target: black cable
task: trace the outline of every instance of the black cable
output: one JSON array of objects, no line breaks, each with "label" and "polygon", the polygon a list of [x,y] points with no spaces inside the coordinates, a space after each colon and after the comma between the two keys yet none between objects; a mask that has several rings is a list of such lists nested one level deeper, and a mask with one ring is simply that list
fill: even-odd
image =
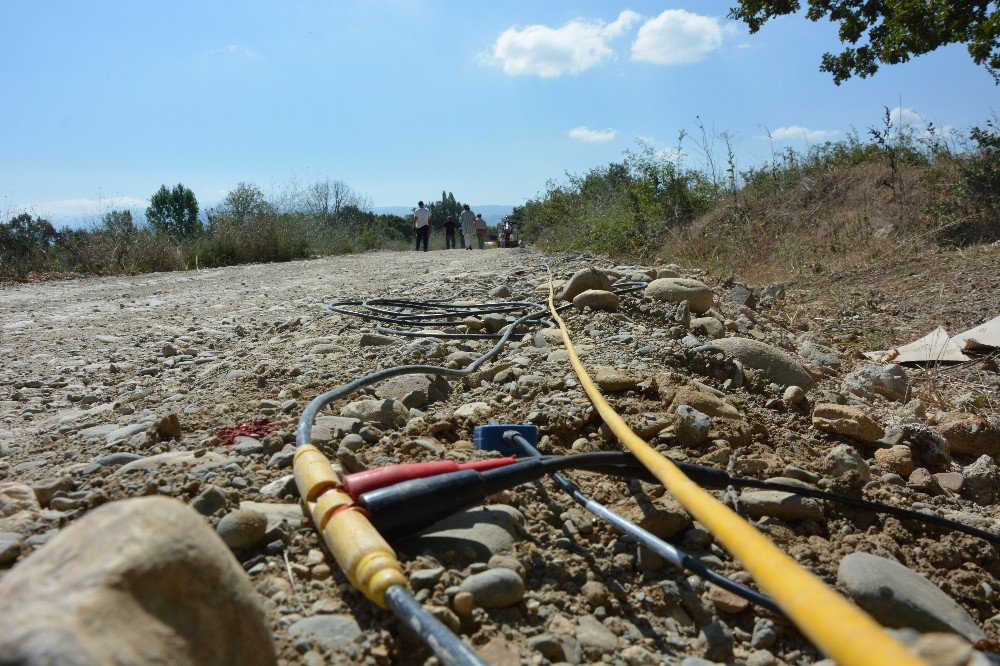
[{"label": "black cable", "polygon": [[[935,515],[897,507],[873,501],[833,492],[791,484],[733,476],[724,470],[690,463],[673,461],[689,478],[705,488],[724,489],[730,485],[739,488],[751,488],[779,491],[826,501],[876,513],[919,522],[974,536],[995,545],[1000,545],[1000,537],[984,530]],[[652,483],[659,483],[651,473],[629,453],[610,451],[610,455],[584,454],[595,457],[578,466],[568,461],[563,469],[576,468],[594,472],[639,479]],[[556,458],[561,456],[543,456],[543,459]],[[577,456],[562,456],[571,459]]]},{"label": "black cable", "polygon": [[[550,476],[571,498],[590,512],[633,537],[644,546],[680,568],[694,572],[710,582],[764,608],[780,613],[780,609],[774,601],[765,595],[728,578],[711,569],[688,553],[664,541],[587,496],[572,482],[557,472],[550,472]],[[504,441],[515,443],[531,457],[542,458],[540,452],[522,436],[514,431],[510,431],[504,434]]]},{"label": "black cable", "polygon": [[485,662],[466,644],[424,608],[405,587],[397,584],[387,589],[385,596],[386,604],[399,620],[417,634],[420,639],[445,666],[487,666]]},{"label": "black cable", "polygon": [[[415,364],[392,367],[370,373],[316,397],[307,405],[299,419],[296,435],[296,444],[300,446],[310,442],[313,423],[320,410],[329,403],[347,396],[361,388],[397,376],[411,374],[425,374],[450,377],[465,377],[476,371],[482,364],[498,355],[502,348],[519,327],[529,322],[540,322],[550,316],[546,304],[523,302],[488,304],[483,306],[454,304],[448,299],[421,302],[392,299],[370,299],[365,301],[349,300],[335,302],[329,306],[330,311],[369,320],[410,321],[411,315],[393,310],[391,315],[346,309],[342,306],[357,305],[367,310],[379,311],[378,302],[389,301],[401,306],[426,308],[429,304],[452,312],[453,319],[444,320],[453,325],[460,324],[459,316],[468,316],[469,312],[500,308],[508,312],[526,309],[530,310],[508,325],[503,333],[493,334],[430,334],[418,331],[393,329],[386,331],[395,334],[459,338],[464,337],[497,338],[496,344],[464,368],[456,369],[432,365]],[[641,289],[646,283],[620,283],[620,294]],[[438,320],[437,325],[442,325],[442,321]]]}]

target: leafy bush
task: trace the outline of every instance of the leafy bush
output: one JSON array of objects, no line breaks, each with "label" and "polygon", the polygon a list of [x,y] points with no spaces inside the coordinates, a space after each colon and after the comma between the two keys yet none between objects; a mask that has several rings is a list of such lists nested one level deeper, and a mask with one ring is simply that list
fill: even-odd
[{"label": "leafy bush", "polygon": [[[727,274],[778,276],[841,269],[929,244],[978,242],[1000,238],[1000,137],[993,121],[971,131],[969,144],[955,149],[956,135],[933,128],[898,127],[887,109],[881,123],[863,138],[854,130],[841,140],[776,153],[766,163],[740,171],[726,133],[708,137],[704,131],[691,152],[701,156],[701,167],[684,166],[683,143],[674,151],[657,153],[644,144],[619,162],[548,184],[545,192],[516,209],[510,219],[522,225],[526,235],[547,250],[595,251],[617,257],[644,259],[659,257],[701,265]],[[719,138],[727,151],[719,158],[712,147]]]},{"label": "leafy bush", "polygon": [[0,225],[0,276],[5,276],[22,279],[32,272],[40,269],[50,257],[59,235],[48,220],[34,217],[27,213],[23,213]]}]

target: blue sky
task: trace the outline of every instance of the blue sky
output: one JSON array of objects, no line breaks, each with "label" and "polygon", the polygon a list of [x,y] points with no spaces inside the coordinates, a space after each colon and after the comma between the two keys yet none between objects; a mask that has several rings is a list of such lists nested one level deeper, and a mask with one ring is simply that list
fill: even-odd
[{"label": "blue sky", "polygon": [[838,87],[818,67],[822,52],[839,47],[835,26],[790,16],[772,22],[755,36],[725,18],[731,2],[455,2],[411,0],[186,2],[40,2],[0,0],[0,198],[0,216],[24,209],[59,220],[97,215],[114,206],[140,207],[160,185],[182,182],[194,190],[203,208],[218,202],[238,182],[253,182],[267,192],[325,177],[342,180],[380,206],[435,199],[444,188],[472,204],[517,204],[543,190],[547,180],[616,160],[641,137],[664,149],[674,146],[679,129],[693,130],[696,120],[734,135],[741,165],[753,164],[771,154],[764,127],[781,139],[775,145],[799,147],[876,124],[885,105],[912,122],[920,118],[961,129],[988,118],[1000,101],[1000,91],[985,70],[973,64],[963,46],[953,46]]}]

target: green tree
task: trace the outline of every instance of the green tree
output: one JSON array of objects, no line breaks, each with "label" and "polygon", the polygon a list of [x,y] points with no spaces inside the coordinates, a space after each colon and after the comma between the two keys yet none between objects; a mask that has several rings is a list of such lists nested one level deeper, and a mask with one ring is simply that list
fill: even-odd
[{"label": "green tree", "polygon": [[59,240],[59,234],[48,220],[33,217],[26,212],[13,217],[7,224],[0,223],[0,276],[22,278],[33,270],[41,269],[46,259],[51,254],[53,244]]},{"label": "green tree", "polygon": [[257,221],[266,216],[273,215],[275,211],[274,207],[269,203],[261,190],[255,185],[241,182],[232,190],[228,193],[222,205],[222,212],[229,215],[236,224],[243,225]]},{"label": "green tree", "polygon": [[180,184],[169,190],[164,184],[152,197],[150,206],[146,210],[146,216],[151,225],[159,232],[175,238],[185,238],[197,235],[202,231],[201,223],[198,217],[198,203],[192,190]]},{"label": "green tree", "polygon": [[131,211],[127,210],[111,210],[104,215],[101,222],[102,230],[110,234],[117,236],[130,236],[135,234],[137,230]]},{"label": "green tree", "polygon": [[[837,85],[853,76],[864,78],[873,75],[881,64],[898,64],[951,43],[966,44],[969,52],[976,64],[984,65],[1000,86],[1000,9],[995,1],[973,0],[807,0],[806,18],[814,22],[826,17],[832,22],[839,24],[839,36],[845,47],[841,53],[824,53],[820,71],[829,72]],[[738,0],[738,4],[728,12],[731,18],[745,22],[752,33],[756,33],[765,23],[773,18],[798,12],[803,4],[798,0]]]},{"label": "green tree", "polygon": [[427,206],[431,212],[433,221],[436,228],[443,229],[443,225],[448,216],[452,216],[457,220],[463,209],[461,204],[457,201],[453,193],[442,191],[441,201],[432,202]]}]

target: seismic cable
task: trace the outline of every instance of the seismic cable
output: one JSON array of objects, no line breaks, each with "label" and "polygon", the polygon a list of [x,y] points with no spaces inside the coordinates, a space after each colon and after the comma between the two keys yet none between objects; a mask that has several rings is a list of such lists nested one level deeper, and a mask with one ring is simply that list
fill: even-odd
[{"label": "seismic cable", "polygon": [[[392,536],[411,534],[455,511],[479,502],[486,496],[543,476],[567,470],[579,470],[659,484],[655,476],[628,452],[600,451],[572,455],[531,455],[527,458],[507,457],[485,459],[463,463],[448,460],[388,465],[347,475],[343,480],[344,489],[355,501],[370,492],[392,486],[368,507],[372,519],[388,527],[389,522],[382,522],[384,513],[395,514],[400,504],[407,517],[393,516]],[[692,481],[707,489],[757,488],[817,499],[967,534],[1000,546],[1000,536],[939,516],[794,484],[745,478],[731,475],[725,470],[690,463],[673,461]],[[465,504],[432,502],[440,493],[454,495],[455,489],[472,477],[482,488],[464,499]],[[449,476],[453,472],[470,470],[485,474]],[[404,484],[429,477],[440,477],[434,482]],[[503,441],[509,442],[517,430],[504,431]],[[484,446],[481,450],[497,450]],[[377,496],[368,495],[368,501]]]},{"label": "seismic cable", "polygon": [[[500,304],[498,314],[529,310],[508,325],[500,334],[480,334],[498,339],[492,347],[464,368],[456,369],[417,364],[393,367],[370,373],[314,398],[303,411],[296,430],[296,451],[292,462],[296,485],[323,540],[352,585],[380,607],[392,610],[398,619],[412,629],[435,655],[447,666],[484,666],[484,662],[457,636],[426,610],[413,598],[395,552],[373,526],[365,513],[344,490],[340,478],[324,454],[311,444],[313,421],[324,406],[361,388],[392,377],[409,374],[426,374],[457,377],[467,376],[497,355],[520,326],[537,321],[546,316],[546,306],[536,303],[519,303],[514,306]],[[385,317],[394,323],[437,325],[460,323],[453,320],[460,313],[469,316],[470,308],[460,309],[452,305],[445,321],[435,321],[429,316],[405,316],[395,311],[388,315],[342,311],[342,313],[369,319]],[[393,301],[394,306],[426,308],[427,304]],[[623,285],[623,289],[639,289],[639,285]],[[406,330],[391,330],[396,334],[413,334]],[[376,308],[363,301],[361,306]],[[462,334],[450,334],[443,337],[457,337]],[[428,332],[419,332],[424,336],[433,335]]]},{"label": "seismic cable", "polygon": [[[623,533],[632,536],[642,545],[682,570],[692,571],[712,583],[760,606],[779,613],[779,607],[769,597],[736,582],[711,569],[691,555],[679,549],[585,495],[574,483],[557,472],[550,472],[549,476],[574,500],[589,512],[607,522]],[[542,455],[528,440],[515,431],[508,431],[503,437],[505,441],[514,443],[530,456],[538,458]]]},{"label": "seismic cable", "polygon": [[604,398],[580,361],[565,323],[556,310],[554,288],[550,271],[548,308],[559,328],[572,366],[584,390],[600,416],[616,436],[688,511],[707,528],[722,545],[740,561],[765,592],[769,593],[785,614],[820,650],[844,666],[918,665],[926,663],[903,646],[868,615],[842,597],[777,547],[767,538],[690,479],[674,464],[638,436]]},{"label": "seismic cable", "polygon": [[320,536],[352,585],[380,607],[390,609],[400,621],[413,630],[441,662],[450,666],[485,666],[485,662],[465,643],[418,603],[409,591],[402,567],[393,550],[373,526],[365,514],[342,488],[340,478],[324,454],[310,443],[297,447],[293,461],[295,483]]}]

